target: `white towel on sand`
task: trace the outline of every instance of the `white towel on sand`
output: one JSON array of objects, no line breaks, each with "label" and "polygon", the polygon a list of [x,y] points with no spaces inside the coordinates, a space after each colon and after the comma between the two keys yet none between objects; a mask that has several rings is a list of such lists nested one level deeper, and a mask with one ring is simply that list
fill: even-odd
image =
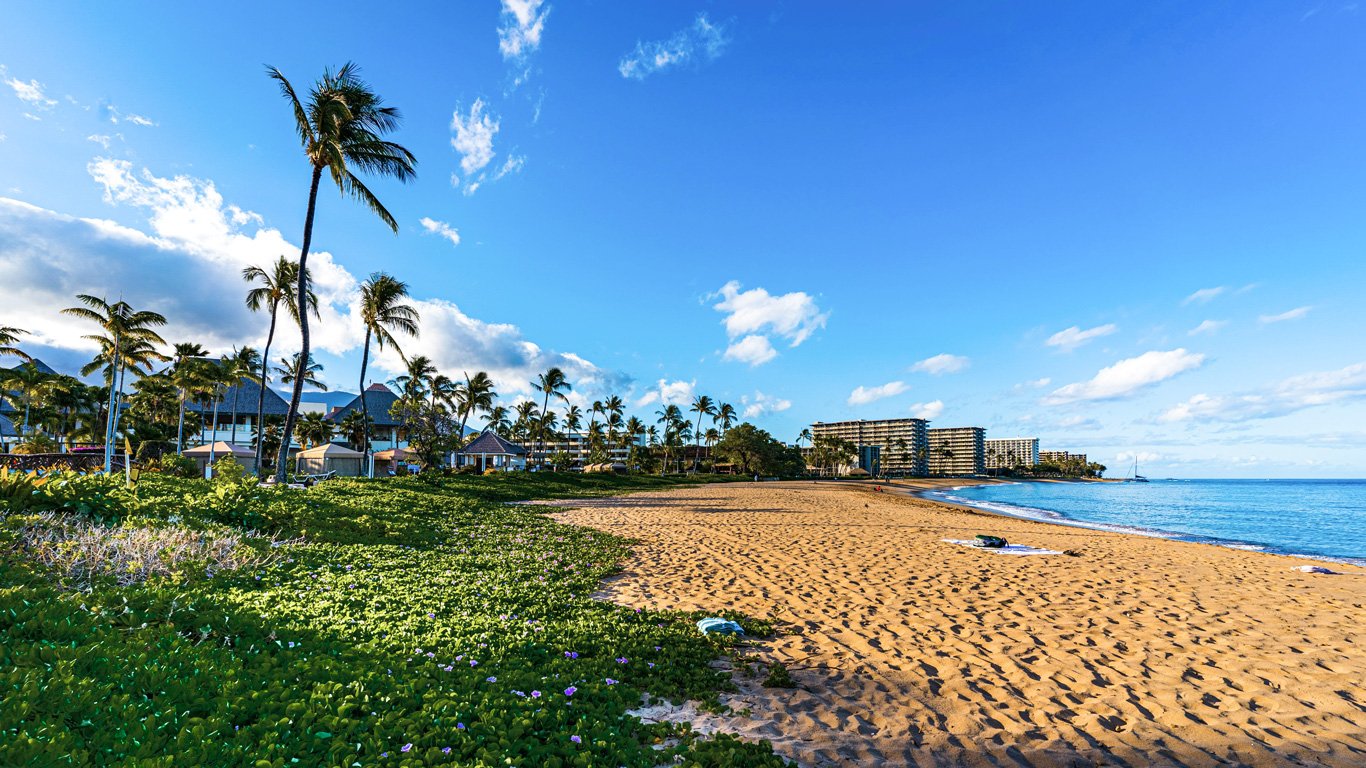
[{"label": "white towel on sand", "polygon": [[1011,555],[1053,555],[1062,554],[1062,552],[1016,544],[1009,544],[1000,548],[990,548],[977,546],[975,540],[965,540],[943,539],[944,542],[957,544],[995,553]]}]

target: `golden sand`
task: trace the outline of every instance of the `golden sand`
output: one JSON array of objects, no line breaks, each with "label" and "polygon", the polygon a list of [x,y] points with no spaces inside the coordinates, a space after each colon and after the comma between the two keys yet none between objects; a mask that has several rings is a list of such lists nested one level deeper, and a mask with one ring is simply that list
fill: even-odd
[{"label": "golden sand", "polygon": [[[756,642],[743,653],[788,666],[800,689],[763,688],[754,677],[735,674],[742,691],[722,699],[740,714],[722,717],[687,714],[697,727],[771,740],[779,753],[807,765],[1256,765],[1366,766],[1366,569],[1332,565],[1345,575],[1316,575],[1293,571],[1306,560],[998,517],[837,483],[765,483],[709,486],[579,503],[556,518],[639,540],[626,572],[606,585],[605,597],[628,605],[692,610],[729,608],[785,622],[785,633]],[[1018,558],[941,542],[988,533],[1070,554]]]}]

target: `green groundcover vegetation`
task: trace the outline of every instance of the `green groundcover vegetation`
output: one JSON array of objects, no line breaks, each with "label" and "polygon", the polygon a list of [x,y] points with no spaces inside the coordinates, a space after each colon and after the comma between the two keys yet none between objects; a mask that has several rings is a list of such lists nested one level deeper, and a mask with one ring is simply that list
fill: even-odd
[{"label": "green groundcover vegetation", "polygon": [[[513,500],[602,494],[662,487],[660,478],[561,475],[338,480],[304,491],[151,475],[133,493],[98,477],[30,489],[11,481],[0,511],[0,765],[239,766],[530,766],[783,765],[766,744],[700,739],[679,726],[646,724],[626,714],[643,696],[712,701],[729,682],[707,664],[726,651],[723,640],[698,635],[690,615],[634,610],[597,601],[589,596],[626,556],[628,541],[592,530],[558,524],[537,510],[504,504]],[[170,571],[139,581],[120,578],[118,558],[97,562],[35,532],[75,518],[109,541],[131,531],[177,531],[168,542],[225,537],[252,549],[247,567],[214,571],[214,563],[160,554]],[[63,557],[105,569],[83,583],[59,566]],[[733,617],[763,633],[759,622]]]}]

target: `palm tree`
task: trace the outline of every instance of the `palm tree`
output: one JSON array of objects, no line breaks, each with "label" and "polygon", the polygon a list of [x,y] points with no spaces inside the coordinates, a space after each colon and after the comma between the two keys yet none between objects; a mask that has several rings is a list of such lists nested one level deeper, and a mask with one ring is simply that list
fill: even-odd
[{"label": "palm tree", "polygon": [[517,403],[514,407],[516,418],[511,431],[516,435],[524,435],[529,436],[533,422],[538,418],[538,410],[533,401],[528,400]]},{"label": "palm tree", "polygon": [[419,355],[407,360],[406,373],[393,379],[389,383],[400,391],[400,396],[415,401],[425,398],[432,378],[438,371],[428,356]]},{"label": "palm tree", "polygon": [[[327,171],[340,191],[357,199],[397,233],[397,221],[351,169],[406,182],[415,176],[415,157],[406,148],[381,138],[398,127],[400,117],[396,108],[383,106],[382,100],[359,76],[359,69],[351,62],[336,72],[326,69],[309,94],[307,104],[302,103],[291,84],[277,68],[268,68],[268,75],[278,82],[292,109],[295,127],[312,171],[300,258],[296,296],[299,304],[305,307],[308,287],[307,259],[311,244],[318,191],[323,172]],[[288,447],[302,394],[303,380],[296,378],[285,422],[281,444]],[[307,316],[305,312],[300,318],[301,353],[305,360],[310,356],[310,343]],[[283,482],[286,468],[282,465],[277,468],[277,482]]]},{"label": "palm tree", "polygon": [[330,441],[334,433],[334,426],[331,422],[326,420],[322,414],[317,412],[311,412],[306,414],[301,418],[298,433],[300,440],[306,443],[309,448],[317,446]]},{"label": "palm tree", "polygon": [[[553,367],[544,373],[539,375],[537,381],[532,382],[532,386],[538,391],[542,392],[544,396],[541,409],[543,413],[548,407],[549,400],[552,395],[567,402],[565,393],[572,389],[561,368]],[[538,449],[544,453],[544,422],[542,422],[541,427],[538,431]],[[540,458],[540,464],[545,463],[543,454]]]},{"label": "palm tree", "polygon": [[185,406],[195,373],[194,362],[208,354],[199,343],[176,343],[173,349],[172,377],[178,389],[180,400],[177,431],[177,454],[184,452],[184,437],[183,433]]},{"label": "palm tree", "polygon": [[232,424],[229,442],[235,445],[236,441],[238,406],[240,391],[240,384],[244,381],[250,381],[264,386],[264,382],[255,372],[261,364],[262,357],[253,347],[245,346],[239,349],[235,347],[232,354],[224,358],[225,372],[230,386],[233,390],[232,412]]},{"label": "palm tree", "polygon": [[[494,383],[487,373],[479,370],[472,378],[466,372],[464,384],[460,386],[457,398],[458,402],[458,411],[461,417],[458,435],[459,439],[463,441],[467,422],[470,416],[476,411],[488,412],[492,407],[497,394],[494,390]],[[502,419],[506,421],[506,409],[503,409]]]},{"label": "palm tree", "polygon": [[35,405],[41,405],[41,400],[48,391],[55,377],[43,371],[30,361],[13,369],[5,370],[0,378],[0,390],[17,393],[24,409],[23,424],[30,438],[35,434],[32,417],[32,410]]},{"label": "palm tree", "polygon": [[0,326],[0,356],[9,355],[16,356],[27,362],[31,362],[32,358],[14,345],[18,343],[20,335],[27,335],[28,331],[16,327]]},{"label": "palm tree", "polygon": [[208,440],[210,447],[209,464],[211,468],[215,460],[215,452],[219,420],[219,409],[225,389],[239,382],[238,370],[231,357],[223,356],[217,363],[205,366],[203,373],[203,382],[206,392],[212,403],[212,429]]},{"label": "palm tree", "polygon": [[366,437],[368,433],[368,422],[364,414],[356,410],[350,410],[343,416],[338,424],[340,433],[353,448],[359,449],[363,445],[369,445]]},{"label": "palm tree", "polygon": [[624,427],[626,439],[628,443],[628,464],[634,464],[635,460],[635,451],[638,438],[646,433],[646,425],[638,418],[632,415],[626,422]]},{"label": "palm tree", "polygon": [[581,419],[582,413],[581,409],[576,405],[570,405],[566,411],[563,423],[567,434],[567,443],[569,437],[577,436],[577,431],[582,425]]},{"label": "palm tree", "polygon": [[[261,431],[264,413],[264,395],[269,382],[268,364],[270,349],[275,332],[279,306],[283,303],[291,318],[301,324],[298,296],[294,289],[299,280],[300,272],[298,264],[281,255],[269,271],[255,266],[244,269],[242,275],[245,282],[260,284],[248,291],[245,304],[253,312],[268,308],[270,317],[270,324],[266,343],[261,356],[261,371],[255,425],[256,432]],[[307,307],[318,317],[317,297],[310,287],[307,292]],[[263,458],[263,441],[259,439],[255,441],[258,472]],[[305,283],[309,282],[310,276],[305,278]]]},{"label": "palm tree", "polygon": [[[731,404],[727,403],[722,403],[717,406],[714,416],[714,422],[720,424],[723,436],[738,418],[737,412]],[[808,441],[810,438],[809,430],[806,434]]]},{"label": "palm tree", "polygon": [[695,444],[694,466],[692,471],[697,472],[700,464],[701,420],[704,415],[716,415],[716,406],[708,395],[698,395],[694,400],[689,409],[691,411],[697,413],[697,426],[694,432]]},{"label": "palm tree", "polygon": [[508,409],[503,406],[494,406],[488,410],[486,418],[486,429],[491,430],[497,434],[506,437],[511,428],[511,423],[508,417]]},{"label": "palm tree", "polygon": [[120,301],[110,304],[105,299],[80,293],[76,298],[85,305],[63,309],[62,313],[96,322],[103,333],[85,336],[101,345],[101,351],[92,362],[82,368],[81,375],[86,376],[103,367],[106,381],[110,389],[104,444],[104,467],[106,474],[112,470],[113,446],[120,414],[118,405],[126,369],[131,368],[136,372],[144,372],[153,361],[169,359],[156,351],[154,345],[166,343],[152,328],[166,325],[165,317],[155,312],[135,310],[125,302]]},{"label": "palm tree", "polygon": [[665,453],[663,472],[667,472],[671,445],[679,423],[683,420],[681,411],[677,405],[670,404],[656,412],[657,421],[663,428],[663,445]]},{"label": "palm tree", "polygon": [[313,360],[310,355],[307,366],[300,369],[301,353],[296,353],[290,358],[279,358],[279,364],[274,370],[282,384],[292,384],[300,388],[305,384],[324,392],[328,391],[328,386],[318,378],[323,369],[323,365]]},{"label": "palm tree", "polygon": [[625,407],[621,398],[616,395],[611,395],[603,403],[603,410],[607,418],[608,436],[608,444],[615,444],[616,431],[622,426],[622,419]]},{"label": "palm tree", "polygon": [[590,410],[590,420],[588,430],[589,435],[590,451],[592,447],[594,437],[597,433],[595,426],[597,415],[605,411],[603,402],[599,400],[595,400],[592,404]]},{"label": "palm tree", "polygon": [[402,353],[393,335],[395,331],[417,337],[419,314],[413,306],[400,302],[408,297],[408,285],[382,272],[371,273],[368,280],[361,285],[360,313],[365,329],[365,336],[360,374],[361,409],[364,426],[362,433],[363,446],[361,450],[366,456],[365,462],[368,467],[370,449],[368,404],[364,395],[366,387],[366,375],[369,359],[370,343],[372,336],[380,350],[390,345],[402,358]]}]

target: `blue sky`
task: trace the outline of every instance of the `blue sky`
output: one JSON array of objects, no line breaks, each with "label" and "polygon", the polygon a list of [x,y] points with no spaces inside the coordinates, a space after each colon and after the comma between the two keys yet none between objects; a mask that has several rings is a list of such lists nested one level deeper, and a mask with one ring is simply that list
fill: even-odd
[{"label": "blue sky", "polygon": [[264,321],[241,308],[240,267],[298,251],[308,174],[267,63],[301,86],[349,59],[405,119],[395,138],[419,157],[418,181],[374,185],[402,226],[398,236],[330,189],[322,194],[312,259],[326,304],[319,358],[333,387],[355,389],[359,336],[349,312],[356,281],[381,268],[409,282],[424,314],[423,337],[408,344],[452,371],[489,369],[510,400],[544,367],[561,364],[587,399],[619,391],[647,417],[664,401],[702,392],[732,404],[785,440],[811,421],[927,414],[938,426],[983,425],[995,436],[1038,435],[1044,447],[1085,451],[1117,470],[1139,454],[1151,476],[1361,476],[1366,473],[1366,351],[1363,347],[1366,225],[1366,17],[1352,3],[1059,4],[869,4],[858,9],[815,3],[490,2],[404,6],[380,21],[355,20],[365,6],[237,3],[229,10],[158,4],[10,3],[0,34],[0,281],[8,287],[0,322],[33,330],[33,349],[59,367],[87,359],[80,328],[56,313],[76,291],[123,297],[169,315],[173,340],[199,340],[216,351],[264,339]]}]

